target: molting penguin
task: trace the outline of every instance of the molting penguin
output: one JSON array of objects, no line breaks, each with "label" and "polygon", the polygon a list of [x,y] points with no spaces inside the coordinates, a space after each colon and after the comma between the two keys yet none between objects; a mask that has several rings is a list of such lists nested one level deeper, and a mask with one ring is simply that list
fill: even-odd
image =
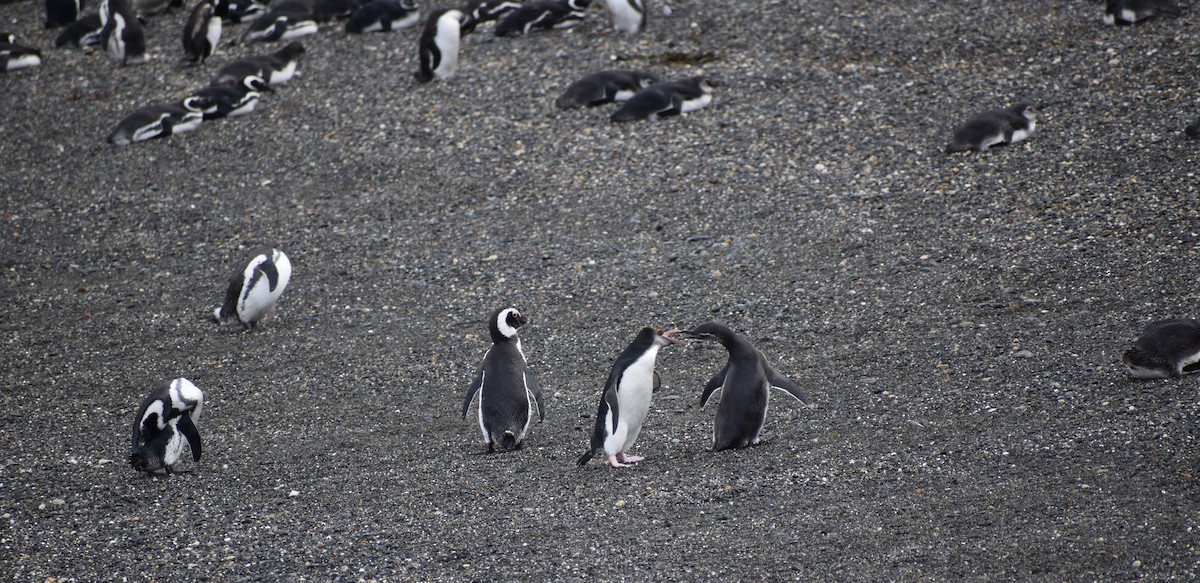
[{"label": "molting penguin", "polygon": [[189,132],[199,127],[203,120],[203,114],[194,101],[185,99],[183,103],[156,104],[139,109],[122,120],[106,139],[108,143],[118,146],[122,146],[141,141]]},{"label": "molting penguin", "polygon": [[640,71],[620,70],[607,70],[588,75],[570,85],[556,101],[557,108],[568,109],[597,106],[606,103],[628,101],[636,92],[659,81],[655,74]]},{"label": "molting penguin", "polygon": [[269,319],[276,313],[276,303],[289,282],[292,271],[290,262],[285,254],[277,249],[264,247],[254,252],[246,266],[234,274],[230,279],[223,305],[213,311],[213,320],[222,325],[235,320],[242,324],[244,330],[253,331],[259,322]]},{"label": "molting penguin", "polygon": [[510,0],[471,0],[464,10],[467,18],[462,28],[462,35],[473,33],[478,24],[497,20],[512,12],[521,8],[523,4]]},{"label": "molting penguin", "polygon": [[40,52],[33,48],[16,44],[14,35],[8,34],[0,38],[4,42],[0,42],[0,72],[4,72],[33,67],[42,65],[42,60]]},{"label": "molting penguin", "polygon": [[946,148],[946,153],[955,153],[974,149],[982,152],[995,145],[1010,144],[1024,140],[1032,135],[1036,127],[1036,111],[1030,104],[1018,103],[1006,109],[994,109],[985,111],[974,116],[956,130],[950,143]]},{"label": "molting penguin", "polygon": [[65,26],[75,22],[78,18],[83,6],[83,0],[45,0],[44,6],[45,6],[46,17],[44,21],[45,28],[55,28]]},{"label": "molting penguin", "polygon": [[302,0],[287,0],[274,6],[266,13],[260,16],[252,22],[243,36],[243,42],[255,41],[268,42],[293,39],[318,32],[318,24],[313,15],[313,6]]},{"label": "molting penguin", "polygon": [[411,27],[417,24],[420,18],[418,7],[410,0],[373,0],[354,12],[346,23],[346,32],[355,34],[369,32],[386,32],[395,31]]},{"label": "molting penguin", "polygon": [[767,362],[763,354],[744,338],[726,326],[710,321],[691,330],[679,332],[680,336],[720,342],[730,354],[726,366],[707,383],[701,397],[701,408],[715,391],[723,390],[714,421],[713,451],[746,447],[757,443],[766,418],[771,388],[783,390],[804,404],[809,402],[797,385],[774,370]]},{"label": "molting penguin", "polygon": [[270,87],[262,78],[255,75],[251,75],[244,78],[242,83],[234,85],[213,85],[193,92],[187,99],[198,105],[203,113],[205,120],[227,117],[237,117],[252,112],[258,102],[261,91],[273,91]]},{"label": "molting penguin", "polygon": [[537,1],[510,12],[498,21],[494,31],[494,36],[501,37],[527,34],[533,29],[559,29],[575,26],[582,20],[592,0],[537,0]]},{"label": "molting penguin", "polygon": [[598,450],[604,450],[612,467],[627,467],[627,463],[642,461],[643,457],[627,455],[634,444],[649,410],[652,394],[659,386],[660,380],[655,368],[657,354],[663,346],[682,343],[670,335],[679,332],[676,328],[663,333],[652,327],[644,327],[630,344],[617,358],[603,388],[589,450],[578,459],[577,465],[582,466],[588,462]]},{"label": "molting penguin", "polygon": [[59,48],[70,46],[76,48],[101,44],[101,34],[104,27],[100,14],[96,13],[81,18],[67,25],[56,39],[55,46]]},{"label": "molting penguin", "polygon": [[1122,361],[1132,376],[1143,379],[1178,378],[1185,374],[1200,372],[1200,321],[1189,319],[1168,319],[1150,323],[1135,341],[1133,347],[1122,355]]},{"label": "molting penguin", "polygon": [[145,32],[139,19],[137,18],[127,0],[103,0],[99,13],[104,24],[101,33],[101,41],[108,52],[121,60],[122,65],[141,64],[147,60]]},{"label": "molting penguin", "polygon": [[646,21],[646,11],[642,0],[602,0],[610,14],[614,29],[618,32],[631,35],[639,33]]},{"label": "molting penguin", "polygon": [[182,456],[184,441],[189,445],[194,461],[198,461],[202,455],[201,441],[197,426],[203,407],[204,396],[202,391],[186,378],[177,378],[154,389],[141,403],[133,422],[130,464],[136,471],[151,473],[162,471],[168,474],[178,470],[175,466]]},{"label": "molting penguin", "polygon": [[286,84],[295,74],[298,64],[305,52],[303,45],[298,42],[293,42],[282,49],[269,55],[258,55],[237,59],[223,66],[213,78],[210,85],[239,85],[243,83],[245,78],[254,75],[261,77],[272,87]]},{"label": "molting penguin", "polygon": [[517,332],[520,327],[529,323],[529,319],[523,316],[514,307],[496,311],[489,322],[489,329],[492,345],[485,354],[476,376],[465,394],[462,410],[464,420],[475,393],[479,394],[479,423],[489,454],[497,448],[508,450],[519,448],[526,436],[533,415],[531,399],[537,406],[539,422],[544,420],[543,400],[539,385],[526,369],[527,364]]},{"label": "molting penguin", "polygon": [[677,115],[704,108],[711,103],[713,86],[706,78],[698,76],[679,81],[652,84],[638,91],[619,109],[610,118],[612,122],[623,122]]},{"label": "molting penguin", "polygon": [[457,70],[461,31],[465,17],[462,11],[455,9],[444,9],[433,12],[426,21],[419,40],[419,56],[420,68],[415,74],[415,78],[418,82],[425,83],[435,79],[444,80],[451,78]]},{"label": "molting penguin", "polygon": [[1159,14],[1163,14],[1175,17],[1181,16],[1181,9],[1176,0],[1106,0],[1103,22],[1108,25],[1131,25],[1149,19]]},{"label": "molting penguin", "polygon": [[182,41],[186,59],[193,62],[202,63],[215,52],[219,42],[222,30],[222,19],[215,16],[215,7],[209,0],[201,0],[194,7],[183,29]]}]

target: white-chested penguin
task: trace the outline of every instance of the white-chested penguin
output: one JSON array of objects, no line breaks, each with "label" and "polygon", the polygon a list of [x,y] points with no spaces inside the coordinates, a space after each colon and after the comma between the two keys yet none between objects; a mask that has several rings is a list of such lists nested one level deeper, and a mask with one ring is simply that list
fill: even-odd
[{"label": "white-chested penguin", "polygon": [[192,92],[187,99],[191,100],[201,108],[205,120],[209,120],[227,117],[237,117],[253,111],[263,91],[274,91],[263,78],[256,75],[249,75],[243,79],[242,83],[233,85],[212,85]]},{"label": "white-chested penguin", "polygon": [[479,423],[489,454],[497,449],[508,450],[519,448],[526,437],[533,415],[533,406],[537,408],[539,422],[544,420],[543,398],[539,386],[533,376],[529,374],[518,331],[520,327],[530,322],[515,307],[497,310],[488,322],[492,345],[485,354],[476,376],[470,385],[463,400],[462,415],[464,420],[475,394],[479,394]]},{"label": "white-chested penguin", "polygon": [[4,72],[39,66],[43,63],[40,52],[33,48],[17,44],[14,34],[6,34],[0,35],[0,72]]},{"label": "white-chested penguin", "polygon": [[269,86],[274,87],[288,83],[295,74],[299,63],[305,52],[304,46],[298,42],[294,42],[270,55],[256,55],[237,59],[228,63],[221,68],[211,81],[210,85],[241,85],[248,76],[257,76],[263,78]]},{"label": "white-chested penguin", "polygon": [[577,25],[584,17],[587,9],[593,0],[537,0],[509,13],[499,20],[494,30],[494,36],[501,37],[527,34],[532,30],[539,29],[543,30],[567,28]]},{"label": "white-chested penguin", "polygon": [[178,470],[175,466],[182,456],[185,440],[190,448],[193,461],[198,461],[202,455],[201,441],[197,425],[203,408],[204,396],[202,391],[186,378],[177,378],[156,388],[144,399],[136,413],[132,429],[132,439],[130,463],[134,470],[147,473],[164,472],[168,474]]},{"label": "white-chested penguin", "polygon": [[456,9],[443,9],[431,13],[427,19],[419,39],[419,69],[415,74],[415,80],[423,83],[435,80],[445,80],[451,78],[457,71],[461,30],[465,20],[464,12]]},{"label": "white-chested penguin", "polygon": [[522,4],[513,0],[471,0],[464,10],[466,21],[462,28],[462,35],[471,34],[478,25],[485,22],[497,20],[512,12],[521,8]]},{"label": "white-chested penguin", "polygon": [[67,25],[56,39],[55,46],[59,48],[66,47],[81,48],[87,46],[101,45],[104,24],[99,13],[94,13],[83,17]]},{"label": "white-chested penguin", "polygon": [[639,33],[645,24],[647,14],[642,0],[603,0],[610,15],[614,29],[618,32],[631,35]]},{"label": "white-chested penguin", "polygon": [[1176,17],[1181,16],[1181,8],[1176,0],[1106,0],[1103,22],[1108,25],[1126,25],[1135,24],[1161,14]]},{"label": "white-chested penguin", "polygon": [[713,84],[703,76],[698,76],[679,81],[656,83],[648,86],[638,91],[615,112],[610,118],[612,122],[623,122],[677,115],[701,109],[709,105],[712,100]]},{"label": "white-chested penguin", "polygon": [[268,8],[267,3],[256,0],[212,0],[216,9],[214,14],[226,22],[234,23],[251,22],[267,12]]},{"label": "white-chested penguin", "polygon": [[83,0],[45,0],[44,4],[46,16],[44,22],[45,28],[55,28],[68,25],[78,20],[81,11],[83,7]]},{"label": "white-chested penguin", "polygon": [[346,22],[345,28],[347,33],[357,34],[368,32],[387,32],[396,31],[414,26],[419,22],[420,16],[419,9],[413,0],[373,0],[355,11]]},{"label": "white-chested penguin", "polygon": [[132,143],[189,132],[199,127],[204,118],[197,103],[193,100],[185,100],[180,103],[168,103],[152,105],[139,109],[122,120],[106,139],[108,143],[118,146],[124,146]]},{"label": "white-chested penguin", "polygon": [[101,33],[101,42],[109,53],[121,60],[122,65],[141,64],[147,60],[145,32],[140,21],[127,0],[103,0],[99,13],[104,24]]},{"label": "white-chested penguin", "polygon": [[254,331],[259,322],[267,320],[275,314],[277,301],[288,284],[292,271],[290,262],[285,254],[278,249],[263,247],[255,251],[248,262],[230,278],[223,305],[213,311],[213,320],[220,324],[236,321],[242,325],[244,330]]},{"label": "white-chested penguin", "polygon": [[1132,348],[1123,354],[1122,361],[1132,376],[1144,379],[1179,378],[1186,374],[1200,372],[1200,321],[1189,319],[1167,319],[1153,322],[1147,326],[1140,336],[1136,339]]},{"label": "white-chested penguin", "polygon": [[568,109],[598,106],[606,103],[627,101],[638,91],[659,81],[656,75],[642,71],[622,70],[606,70],[588,75],[570,85],[556,101],[556,106],[561,109]]},{"label": "white-chested penguin", "polygon": [[653,392],[659,387],[660,380],[655,368],[657,354],[662,347],[682,342],[670,336],[680,330],[674,329],[662,332],[652,327],[643,327],[633,341],[618,357],[605,383],[601,396],[594,429],[588,449],[577,461],[579,467],[587,463],[600,449],[607,453],[609,465],[615,468],[641,461],[642,457],[627,454],[635,443],[649,410]]},{"label": "white-chested penguin", "polygon": [[679,333],[683,337],[720,342],[729,353],[725,367],[709,381],[703,391],[700,403],[702,408],[714,391],[722,390],[714,421],[713,452],[733,448],[744,448],[757,443],[767,414],[771,388],[781,389],[803,403],[809,401],[796,384],[784,377],[769,365],[764,355],[747,340],[723,324],[709,322]]},{"label": "white-chested penguin", "polygon": [[186,60],[201,64],[216,51],[222,32],[222,21],[220,17],[215,16],[215,7],[210,0],[201,0],[193,8],[183,29],[182,42]]},{"label": "white-chested penguin", "polygon": [[318,29],[318,24],[313,14],[313,6],[304,0],[285,0],[271,5],[269,11],[256,18],[249,26],[243,36],[243,42],[257,41],[268,42],[291,39],[316,33]]},{"label": "white-chested penguin", "polygon": [[1032,105],[1025,103],[1017,103],[1006,109],[993,109],[982,112],[974,116],[958,128],[953,135],[952,140],[946,148],[947,154],[972,150],[985,151],[991,146],[1015,143],[1030,138],[1036,127],[1036,111]]}]

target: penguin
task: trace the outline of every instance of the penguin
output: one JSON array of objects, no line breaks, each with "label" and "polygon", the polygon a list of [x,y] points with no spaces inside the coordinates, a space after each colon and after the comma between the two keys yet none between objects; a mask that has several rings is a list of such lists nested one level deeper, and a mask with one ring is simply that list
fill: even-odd
[{"label": "penguin", "polygon": [[410,0],[373,0],[354,12],[347,21],[345,27],[347,33],[358,34],[368,32],[390,32],[412,27],[419,22],[420,14],[416,5]]},{"label": "penguin", "polygon": [[292,270],[290,262],[285,254],[279,250],[268,247],[263,247],[254,252],[245,267],[234,274],[230,279],[223,305],[213,311],[213,320],[219,324],[224,324],[235,320],[243,325],[243,331],[254,331],[259,322],[272,318],[276,311],[276,303],[289,282]]},{"label": "penguin", "polygon": [[92,46],[101,44],[102,38],[103,23],[99,12],[81,18],[65,26],[63,30],[56,39],[55,46],[59,48],[70,46],[76,48],[82,48],[86,46]]},{"label": "penguin", "polygon": [[705,77],[698,76],[679,81],[656,83],[639,90],[624,103],[610,118],[612,122],[623,122],[677,115],[704,108],[711,103],[713,86]]},{"label": "penguin", "polygon": [[637,35],[645,24],[647,14],[642,0],[603,0],[611,18],[614,30],[619,33]]},{"label": "penguin", "polygon": [[255,41],[268,42],[291,39],[318,32],[318,25],[313,16],[312,6],[303,1],[295,0],[289,0],[272,7],[269,11],[256,19],[252,22],[243,36],[243,42]]},{"label": "penguin", "polygon": [[274,87],[288,83],[295,74],[298,64],[305,52],[304,46],[298,42],[293,42],[280,50],[268,55],[258,55],[242,58],[232,61],[221,68],[211,81],[210,85],[241,85],[246,77],[253,75],[263,78],[269,86]]},{"label": "penguin", "polygon": [[204,393],[190,381],[182,376],[152,390],[142,402],[136,414],[132,428],[132,439],[130,465],[138,472],[155,473],[160,471],[170,474],[179,470],[176,465],[182,456],[185,439],[190,448],[193,461],[200,461],[202,453],[201,438],[197,427],[204,404]]},{"label": "penguin", "polygon": [[5,72],[39,66],[43,63],[40,52],[33,48],[17,44],[13,35],[7,34],[0,38],[0,59],[0,71]]},{"label": "penguin", "polygon": [[714,322],[709,322],[679,333],[682,337],[719,342],[727,349],[729,356],[724,368],[709,381],[703,391],[700,402],[702,408],[714,391],[723,390],[714,421],[713,452],[734,448],[744,448],[757,443],[766,417],[771,387],[782,390],[803,403],[808,404],[808,399],[795,383],[784,377],[768,364],[764,355],[744,338],[725,325]]},{"label": "penguin", "polygon": [[570,85],[556,101],[556,106],[561,109],[568,109],[597,106],[606,103],[627,101],[638,91],[659,81],[657,76],[648,72],[625,70],[607,70],[591,74]]},{"label": "penguin", "polygon": [[556,29],[567,28],[577,25],[583,18],[592,0],[537,0],[505,15],[496,25],[494,35],[498,37],[524,35],[535,29]]},{"label": "penguin", "polygon": [[366,3],[359,0],[313,0],[313,19],[319,23],[348,18]]},{"label": "penguin", "polygon": [[1107,0],[1105,6],[1105,13],[1102,21],[1107,25],[1129,25],[1141,22],[1160,14],[1176,17],[1181,16],[1181,9],[1176,0]]},{"label": "penguin", "polygon": [[1144,379],[1180,378],[1185,374],[1200,372],[1200,321],[1189,319],[1167,319],[1150,323],[1135,341],[1133,347],[1122,355],[1122,362],[1133,377]]},{"label": "penguin", "polygon": [[509,13],[519,9],[523,6],[520,2],[509,0],[471,0],[465,9],[466,19],[462,31],[464,35],[472,33],[479,24],[500,19]]},{"label": "penguin", "polygon": [[266,3],[255,0],[212,0],[215,8],[214,14],[226,22],[233,23],[251,22],[269,11]]},{"label": "penguin", "polygon": [[658,352],[663,347],[683,342],[671,336],[679,329],[660,332],[657,328],[643,327],[633,341],[618,357],[605,383],[601,396],[594,429],[588,450],[577,461],[577,466],[583,466],[601,449],[607,454],[609,465],[615,468],[624,467],[642,460],[640,456],[628,455],[638,436],[649,409],[653,392],[657,390],[660,384],[659,376],[654,369]]},{"label": "penguin", "polygon": [[81,11],[83,7],[83,0],[45,0],[44,4],[46,15],[44,22],[45,28],[56,28],[68,25],[78,20]]},{"label": "penguin", "polygon": [[434,80],[446,80],[452,77],[457,71],[458,58],[461,30],[465,17],[462,11],[455,9],[442,9],[431,13],[426,21],[419,40],[419,56],[420,68],[415,74],[415,79],[422,83]]},{"label": "penguin", "polygon": [[200,89],[194,92],[187,98],[199,105],[205,120],[209,120],[227,117],[236,117],[247,114],[253,111],[263,91],[274,91],[260,76],[251,75],[244,78],[242,83],[235,85],[214,85]]},{"label": "penguin", "polygon": [[986,151],[990,146],[1015,143],[1030,138],[1036,127],[1036,112],[1034,107],[1025,103],[1018,103],[1006,109],[994,109],[981,112],[970,119],[956,130],[950,143],[946,148],[947,154],[971,150]]},{"label": "penguin", "polygon": [[201,0],[194,7],[183,29],[182,41],[186,59],[201,64],[214,53],[218,45],[222,30],[222,19],[215,16],[215,6],[208,0]]},{"label": "penguin", "polygon": [[101,5],[100,14],[104,26],[101,32],[101,41],[108,52],[121,60],[122,65],[139,64],[147,62],[145,33],[141,23],[134,13],[127,0],[104,0]]},{"label": "penguin", "polygon": [[466,392],[462,407],[462,416],[464,420],[475,394],[479,394],[478,414],[480,427],[489,453],[493,453],[497,447],[503,450],[519,449],[526,436],[532,419],[531,398],[536,404],[539,422],[544,421],[544,404],[539,385],[526,369],[527,364],[517,332],[531,321],[514,308],[496,310],[488,323],[492,345],[485,354],[476,376]]},{"label": "penguin", "polygon": [[122,120],[106,139],[108,143],[118,146],[124,146],[136,142],[189,132],[199,127],[203,120],[203,114],[194,101],[186,100],[182,103],[169,103],[153,105],[141,108]]}]

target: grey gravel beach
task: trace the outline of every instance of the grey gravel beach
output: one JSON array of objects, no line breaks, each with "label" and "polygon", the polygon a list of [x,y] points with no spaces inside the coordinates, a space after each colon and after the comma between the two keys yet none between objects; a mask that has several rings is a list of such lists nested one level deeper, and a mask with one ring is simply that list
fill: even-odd
[{"label": "grey gravel beach", "polygon": [[[192,133],[115,148],[104,141],[117,122],[141,106],[183,98],[233,58],[276,51],[285,43],[240,44],[245,25],[228,24],[218,51],[201,67],[182,63],[183,9],[147,20],[149,62],[125,68],[104,52],[56,49],[39,1],[0,4],[0,28],[43,52],[42,66],[0,75],[0,578],[17,581],[788,580],[1190,580],[1200,576],[1200,394],[1196,379],[1131,380],[1119,359],[1147,322],[1200,315],[1198,144],[1182,134],[1199,117],[1197,8],[1129,27],[1104,26],[1102,2],[679,0],[651,0],[649,25],[636,37],[615,34],[599,5],[574,29],[494,39],[489,23],[464,39],[454,79],[416,84],[418,29],[348,36],[336,22],[307,37],[298,75],[241,118],[209,121]],[[698,341],[662,349],[657,368],[663,379],[635,451],[647,459],[628,469],[574,463],[587,447],[601,389],[615,358],[643,325],[686,328],[714,319],[744,334],[814,402],[807,407],[776,391],[757,447],[711,453],[714,403],[699,407],[701,389],[727,358],[720,345]],[[545,396],[546,417],[518,451],[488,455],[473,411],[460,418],[461,399],[488,345],[487,316],[511,305],[533,320],[520,330],[526,356]],[[644,69],[670,80],[705,74],[717,83],[711,106],[679,117],[612,125],[612,105],[563,112],[553,102],[571,81],[610,68]],[[204,390],[203,458],[172,476],[150,477],[129,468],[130,429],[137,406],[154,386],[182,375]],[[286,251],[295,269],[276,318],[249,334],[208,321],[232,272],[263,244]],[[982,153],[945,154],[953,129],[975,113],[1021,101],[1044,105],[1031,139]]]}]

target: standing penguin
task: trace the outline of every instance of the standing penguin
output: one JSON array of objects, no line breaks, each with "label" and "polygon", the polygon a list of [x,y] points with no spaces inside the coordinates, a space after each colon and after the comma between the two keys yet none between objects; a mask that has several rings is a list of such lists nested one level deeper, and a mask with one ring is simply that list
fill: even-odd
[{"label": "standing penguin", "polygon": [[729,356],[725,367],[708,382],[701,396],[701,408],[715,391],[723,390],[714,421],[713,452],[733,448],[744,448],[757,443],[766,418],[771,388],[783,390],[804,404],[809,402],[797,385],[774,370],[767,362],[763,354],[744,338],[726,326],[715,322],[709,322],[679,333],[685,337],[719,342],[728,350]]},{"label": "standing penguin", "polygon": [[995,145],[1010,144],[1024,140],[1032,135],[1036,127],[1036,111],[1030,104],[1018,103],[1006,109],[993,109],[979,113],[960,126],[955,132],[950,143],[946,148],[946,153],[955,153],[974,149],[982,152]]},{"label": "standing penguin", "polygon": [[44,4],[46,15],[44,22],[46,28],[55,28],[68,25],[78,19],[83,6],[83,0],[45,0]]},{"label": "standing penguin", "polygon": [[139,64],[147,62],[145,33],[140,21],[127,0],[103,0],[99,12],[104,24],[101,33],[101,42],[108,52],[121,60],[122,65]]},{"label": "standing penguin", "polygon": [[1180,378],[1185,374],[1200,372],[1200,321],[1189,319],[1167,319],[1150,323],[1136,340],[1132,348],[1123,354],[1122,361],[1132,376],[1143,379]]},{"label": "standing penguin", "polygon": [[526,436],[532,419],[533,400],[537,407],[539,422],[544,421],[543,398],[538,383],[526,370],[527,364],[517,332],[519,328],[531,321],[514,308],[496,310],[489,322],[489,332],[493,344],[486,353],[476,376],[465,394],[462,410],[464,420],[475,393],[479,394],[479,423],[489,453],[494,452],[496,447],[506,451],[519,448]]},{"label": "standing penguin", "polygon": [[444,80],[451,78],[457,70],[461,30],[465,20],[464,12],[456,9],[444,9],[433,12],[426,21],[419,40],[419,55],[420,69],[414,75],[418,82],[425,83],[435,79]]},{"label": "standing penguin", "polygon": [[1181,8],[1176,0],[1106,0],[1103,21],[1106,25],[1131,25],[1151,18],[1159,14],[1163,14],[1175,17],[1181,16]]},{"label": "standing penguin", "polygon": [[142,402],[133,422],[130,463],[135,471],[151,473],[162,471],[169,474],[176,470],[175,465],[181,458],[185,439],[190,448],[193,461],[198,461],[202,455],[201,441],[197,426],[203,407],[204,396],[202,391],[186,378],[177,378],[156,388]]},{"label": "standing penguin", "polygon": [[214,53],[218,45],[222,31],[222,19],[215,16],[215,6],[208,0],[201,0],[194,7],[183,29],[182,41],[186,59],[201,64]]},{"label": "standing penguin", "polygon": [[253,331],[259,322],[269,318],[275,314],[277,301],[288,284],[292,270],[290,262],[285,254],[277,249],[263,247],[254,252],[246,266],[231,277],[223,305],[213,311],[213,319],[221,325],[235,320],[243,325],[244,330]]},{"label": "standing penguin", "polygon": [[634,35],[640,32],[646,21],[646,11],[642,0],[602,0],[610,14],[614,29],[620,33]]},{"label": "standing penguin", "polygon": [[634,445],[649,410],[652,394],[660,386],[660,380],[655,368],[657,354],[662,347],[682,342],[670,336],[680,330],[673,329],[663,333],[652,327],[643,327],[629,346],[619,355],[607,379],[600,399],[594,431],[591,438],[589,450],[578,459],[577,466],[583,466],[601,449],[608,455],[608,462],[613,468],[628,467],[628,463],[640,462],[643,457],[626,454]]},{"label": "standing penguin", "polygon": [[706,78],[698,76],[679,81],[652,84],[636,92],[609,118],[613,122],[623,122],[677,115],[704,108],[711,103],[713,86]]}]

